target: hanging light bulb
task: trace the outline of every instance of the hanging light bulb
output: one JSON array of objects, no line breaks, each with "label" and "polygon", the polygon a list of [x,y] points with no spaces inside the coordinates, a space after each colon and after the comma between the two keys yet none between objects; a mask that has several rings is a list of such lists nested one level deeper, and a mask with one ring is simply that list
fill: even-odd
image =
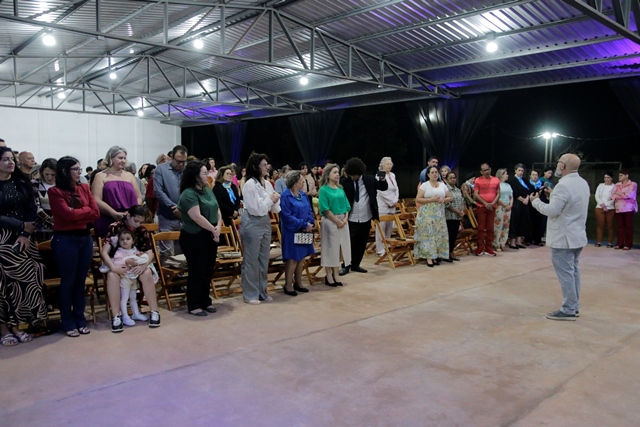
[{"label": "hanging light bulb", "polygon": [[117,77],[117,73],[113,71],[109,74],[109,78],[112,80],[115,80]]},{"label": "hanging light bulb", "polygon": [[62,100],[66,98],[66,95],[64,91],[62,91],[57,94],[57,98]]},{"label": "hanging light bulb", "polygon": [[47,34],[43,36],[43,43],[47,46],[54,46],[56,43],[56,39],[51,34]]},{"label": "hanging light bulb", "polygon": [[196,39],[194,42],[194,47],[198,49],[202,49],[204,45],[202,40],[200,39]]},{"label": "hanging light bulb", "polygon": [[142,109],[139,109],[137,112],[138,117],[143,117],[144,115],[144,113]]},{"label": "hanging light bulb", "polygon": [[299,81],[300,84],[304,86],[308,84],[309,81],[307,77],[306,76],[302,76]]},{"label": "hanging light bulb", "polygon": [[498,48],[498,44],[496,42],[495,43],[496,37],[495,33],[491,32],[486,35],[486,37],[487,43],[485,49],[486,47],[487,52],[492,53],[496,52]]}]

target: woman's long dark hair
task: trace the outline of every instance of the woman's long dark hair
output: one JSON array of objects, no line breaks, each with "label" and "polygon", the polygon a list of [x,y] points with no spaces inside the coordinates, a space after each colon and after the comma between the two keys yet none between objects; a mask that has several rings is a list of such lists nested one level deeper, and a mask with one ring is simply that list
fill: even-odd
[{"label": "woman's long dark hair", "polygon": [[261,174],[259,166],[262,160],[270,161],[266,155],[267,154],[252,152],[247,162],[246,167],[246,180],[253,178],[257,179],[260,182],[264,178]]},{"label": "woman's long dark hair", "polygon": [[57,187],[65,191],[73,192],[75,188],[75,183],[72,182],[71,173],[70,168],[79,163],[78,159],[70,156],[65,156],[60,158],[57,162],[56,167],[56,178],[55,176],[56,187]]},{"label": "woman's long dark hair", "polygon": [[180,184],[180,192],[182,193],[187,189],[196,187],[198,180],[199,175],[202,167],[206,167],[204,162],[197,160],[199,161],[192,161],[187,163],[185,167],[183,172],[182,177]]},{"label": "woman's long dark hair", "polygon": [[23,192],[23,193],[32,197],[35,197],[35,191],[33,185],[30,181],[28,176],[22,172],[18,166],[17,159],[16,159],[12,149],[8,147],[0,147],[0,157],[2,157],[6,152],[10,152],[14,160],[15,167],[10,179],[14,181],[18,189]]}]

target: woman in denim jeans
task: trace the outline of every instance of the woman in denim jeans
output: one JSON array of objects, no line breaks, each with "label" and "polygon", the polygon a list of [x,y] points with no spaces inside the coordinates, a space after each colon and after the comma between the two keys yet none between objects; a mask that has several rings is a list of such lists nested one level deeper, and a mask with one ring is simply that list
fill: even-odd
[{"label": "woman in denim jeans", "polygon": [[90,333],[84,314],[85,308],[85,282],[91,263],[93,251],[93,241],[90,235],[90,226],[100,215],[99,209],[88,185],[80,183],[81,176],[83,171],[78,160],[72,157],[66,156],[58,160],[56,168],[56,186],[49,188],[48,193],[52,214],[55,219],[53,228],[52,249],[61,275],[60,288],[60,301],[61,327],[68,337],[76,337]]}]

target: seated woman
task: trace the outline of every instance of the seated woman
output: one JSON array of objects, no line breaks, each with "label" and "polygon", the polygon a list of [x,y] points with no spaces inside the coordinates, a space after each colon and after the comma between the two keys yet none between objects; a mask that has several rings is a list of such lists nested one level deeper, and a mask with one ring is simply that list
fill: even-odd
[{"label": "seated woman", "polygon": [[32,322],[39,319],[45,319],[47,314],[44,296],[43,266],[40,261],[40,256],[34,241],[29,238],[35,230],[36,207],[32,184],[24,174],[17,168],[12,150],[7,147],[0,147],[0,345],[5,346],[12,346],[33,340],[31,335],[19,330],[17,324]]},{"label": "seated woman", "polygon": [[113,248],[112,238],[119,235],[120,229],[127,228],[134,233],[138,249],[148,255],[149,261],[148,265],[138,265],[128,271],[139,276],[137,280],[141,281],[143,291],[150,309],[149,327],[154,328],[160,326],[160,315],[158,311],[157,296],[153,273],[149,266],[154,261],[153,242],[150,234],[145,227],[141,225],[144,221],[147,212],[145,207],[137,205],[130,208],[121,220],[110,225],[104,240],[101,256],[103,262],[109,270],[107,274],[107,290],[109,301],[113,316],[111,330],[115,333],[122,332],[124,328],[122,314],[120,307],[120,277],[127,272],[124,268],[114,265],[110,256]]},{"label": "seated woman", "polygon": [[219,168],[213,189],[213,192],[218,202],[224,224],[224,225],[229,226],[233,225],[233,220],[238,218],[240,206],[240,198],[237,186],[232,182],[233,176],[233,170],[229,165]]},{"label": "seated woman", "polygon": [[285,261],[285,277],[284,294],[291,296],[297,296],[299,292],[308,292],[309,290],[301,286],[302,276],[302,270],[304,266],[304,258],[315,253],[313,243],[305,244],[295,244],[293,235],[298,232],[306,232],[310,234],[315,223],[309,199],[301,189],[305,184],[305,180],[299,171],[291,171],[286,176],[286,182],[287,188],[281,195],[280,201],[281,205],[280,219],[282,238],[282,256]]}]

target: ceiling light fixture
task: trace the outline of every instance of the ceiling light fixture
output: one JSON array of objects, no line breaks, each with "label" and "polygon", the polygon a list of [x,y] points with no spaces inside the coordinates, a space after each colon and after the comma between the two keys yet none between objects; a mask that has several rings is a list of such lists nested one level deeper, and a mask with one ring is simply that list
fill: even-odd
[{"label": "ceiling light fixture", "polygon": [[129,54],[133,54],[135,52],[133,48],[130,48],[129,50]]},{"label": "ceiling light fixture", "polygon": [[59,62],[57,59],[54,63],[54,69],[57,73],[58,72],[60,68],[59,63]]},{"label": "ceiling light fixture", "polygon": [[54,46],[56,43],[56,39],[51,34],[48,34],[44,35],[42,40],[43,40],[44,45],[49,46]]},{"label": "ceiling light fixture", "polygon": [[302,76],[299,81],[300,85],[306,86],[309,82],[309,79],[305,76]]},{"label": "ceiling light fixture", "polygon": [[66,93],[65,95],[64,91],[62,91],[57,94],[57,98],[62,100],[66,98]]},{"label": "ceiling light fixture", "polygon": [[200,49],[202,49],[204,45],[203,41],[199,38],[195,40],[193,44],[195,48]]},{"label": "ceiling light fixture", "polygon": [[486,47],[487,52],[492,53],[496,52],[498,49],[498,45],[495,41],[496,37],[495,33],[491,33],[493,32],[487,34],[486,38],[487,42]]},{"label": "ceiling light fixture", "polygon": [[111,73],[110,71],[109,77],[111,80],[115,80],[117,77],[117,73],[113,71]]},{"label": "ceiling light fixture", "polygon": [[138,117],[143,117],[144,115],[144,113],[142,109],[139,109],[137,112]]}]

